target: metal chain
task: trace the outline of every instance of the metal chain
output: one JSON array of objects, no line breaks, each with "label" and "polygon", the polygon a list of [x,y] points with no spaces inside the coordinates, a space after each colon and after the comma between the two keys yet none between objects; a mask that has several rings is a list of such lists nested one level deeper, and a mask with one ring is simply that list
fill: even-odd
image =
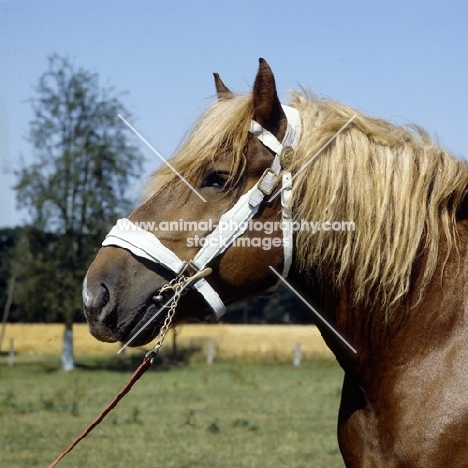
[{"label": "metal chain", "polygon": [[146,356],[148,358],[154,359],[157,355],[160,349],[168,331],[171,324],[176,311],[177,305],[189,278],[182,276],[183,277],[174,278],[169,284],[172,288],[174,292],[174,295],[168,312],[161,328],[156,342],[154,348],[147,353]]}]

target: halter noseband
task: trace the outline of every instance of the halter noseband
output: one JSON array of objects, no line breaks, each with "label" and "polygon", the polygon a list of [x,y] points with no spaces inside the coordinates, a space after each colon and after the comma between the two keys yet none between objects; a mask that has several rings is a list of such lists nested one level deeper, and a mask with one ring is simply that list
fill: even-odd
[{"label": "halter noseband", "polygon": [[[275,153],[274,160],[270,168],[266,169],[260,179],[248,192],[241,196],[234,206],[222,215],[217,226],[205,239],[205,243],[190,262],[183,261],[173,252],[164,246],[154,234],[139,227],[127,219],[120,219],[103,241],[102,246],[117,246],[131,251],[135,256],[149,260],[160,265],[173,272],[179,277],[185,276],[193,279],[190,286],[200,293],[213,310],[212,321],[216,321],[225,314],[226,308],[218,294],[205,279],[202,273],[211,260],[222,253],[240,236],[246,231],[249,222],[255,215],[265,197],[271,195],[278,184],[281,172],[283,170],[281,194],[284,259],[282,276],[287,277],[292,260],[293,241],[291,220],[292,216],[292,182],[291,174],[288,170],[300,139],[301,129],[301,120],[297,110],[287,106],[282,106],[287,118],[287,130],[281,144],[275,136],[255,121],[251,122],[249,132],[260,140],[264,145]],[[127,229],[122,229],[123,224]]]}]

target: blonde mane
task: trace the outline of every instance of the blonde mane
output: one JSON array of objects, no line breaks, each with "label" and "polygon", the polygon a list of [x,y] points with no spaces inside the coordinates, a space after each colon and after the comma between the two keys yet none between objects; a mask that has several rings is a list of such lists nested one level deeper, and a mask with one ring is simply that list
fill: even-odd
[{"label": "blonde mane", "polygon": [[[300,112],[303,127],[301,139],[292,168],[293,174],[298,174],[293,183],[295,221],[323,222],[346,221],[355,222],[355,231],[338,232],[321,230],[314,233],[302,230],[297,233],[295,243],[295,262],[299,270],[307,273],[312,271],[333,281],[337,291],[351,291],[351,300],[356,305],[381,307],[388,319],[392,310],[410,291],[412,268],[423,251],[425,266],[418,286],[421,294],[433,276],[440,257],[439,244],[444,239],[449,253],[457,244],[455,225],[456,211],[467,192],[468,182],[468,167],[466,162],[457,159],[432,141],[424,131],[416,127],[404,128],[379,119],[371,118],[347,106],[331,101],[318,99],[311,93],[294,91],[290,105]],[[243,152],[247,142],[248,130],[253,113],[252,97],[242,95],[214,103],[196,124],[192,133],[171,162],[178,171],[190,180],[198,180],[207,164],[217,155],[228,152],[232,155],[233,185],[246,167]],[[147,188],[148,197],[179,181],[171,171],[164,167],[157,171]],[[323,150],[319,151],[354,115],[352,122]]]}]

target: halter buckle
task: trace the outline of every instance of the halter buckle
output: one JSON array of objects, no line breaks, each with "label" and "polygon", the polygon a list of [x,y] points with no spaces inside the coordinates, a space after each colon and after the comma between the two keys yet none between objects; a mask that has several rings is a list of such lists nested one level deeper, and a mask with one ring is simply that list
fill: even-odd
[{"label": "halter buckle", "polygon": [[270,196],[277,184],[278,178],[278,174],[271,168],[267,168],[262,175],[259,180],[258,185],[258,189],[266,196]]}]

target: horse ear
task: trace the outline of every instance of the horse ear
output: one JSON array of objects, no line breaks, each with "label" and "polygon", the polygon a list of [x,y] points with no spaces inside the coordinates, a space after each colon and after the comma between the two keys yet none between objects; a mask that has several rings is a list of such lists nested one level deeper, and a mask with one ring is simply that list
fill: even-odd
[{"label": "horse ear", "polygon": [[226,86],[220,78],[218,73],[213,73],[215,82],[215,85],[219,101],[220,100],[229,99],[233,94]]},{"label": "horse ear", "polygon": [[274,76],[270,67],[264,59],[260,57],[259,62],[259,69],[254,83],[253,92],[254,114],[254,119],[266,129],[276,135],[280,130],[280,125],[282,121],[286,117],[280,103],[277,93]]}]

